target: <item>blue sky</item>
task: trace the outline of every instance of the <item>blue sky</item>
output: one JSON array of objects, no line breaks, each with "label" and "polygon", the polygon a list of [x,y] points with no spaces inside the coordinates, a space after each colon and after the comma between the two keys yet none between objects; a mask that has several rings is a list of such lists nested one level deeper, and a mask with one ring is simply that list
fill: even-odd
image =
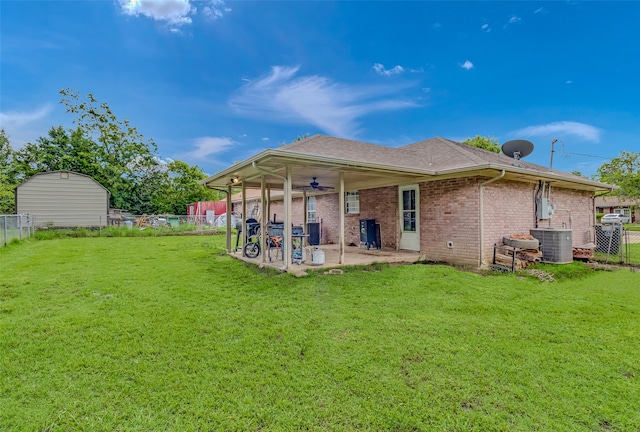
[{"label": "blue sky", "polygon": [[0,121],[15,149],[46,134],[51,125],[71,126],[72,118],[59,103],[59,90],[70,87],[108,103],[119,118],[128,119],[146,137],[155,140],[162,158],[183,160],[211,174],[267,148],[274,148],[301,135],[321,133],[394,147],[437,136],[458,140],[477,135],[492,135],[502,143],[515,138],[532,140],[536,150],[525,159],[548,167],[552,140],[556,138],[553,168],[592,175],[602,163],[626,150],[640,150],[640,2],[515,1],[509,2],[259,1],[184,0],[20,1],[0,0]]}]

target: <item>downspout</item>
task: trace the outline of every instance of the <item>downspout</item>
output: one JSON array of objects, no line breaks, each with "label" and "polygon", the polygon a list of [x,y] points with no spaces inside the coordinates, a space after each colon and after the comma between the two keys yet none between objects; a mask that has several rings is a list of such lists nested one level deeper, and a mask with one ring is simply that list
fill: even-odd
[{"label": "downspout", "polygon": [[[595,194],[594,192],[594,195],[592,199],[593,210],[592,214],[593,218],[593,222],[592,226],[596,227],[595,226],[597,222],[597,209],[595,205],[595,200],[597,197],[604,196],[610,194],[614,191],[614,188],[610,188],[608,192],[604,192],[601,194]],[[592,242],[596,243],[596,236],[594,231],[594,241]]]},{"label": "downspout", "polygon": [[484,197],[484,186],[499,180],[505,176],[506,171],[503,169],[499,175],[484,182],[479,184],[479,220],[480,254],[480,267],[486,266],[486,263],[484,261]]}]

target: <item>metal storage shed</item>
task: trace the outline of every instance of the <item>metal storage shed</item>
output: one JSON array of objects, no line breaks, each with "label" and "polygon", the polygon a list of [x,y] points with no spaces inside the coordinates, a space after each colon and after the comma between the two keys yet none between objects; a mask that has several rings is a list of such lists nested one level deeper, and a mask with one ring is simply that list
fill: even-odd
[{"label": "metal storage shed", "polygon": [[53,171],[35,174],[16,187],[15,197],[17,213],[33,215],[37,226],[70,227],[94,227],[107,225],[110,192],[90,176],[83,174],[67,171]]}]

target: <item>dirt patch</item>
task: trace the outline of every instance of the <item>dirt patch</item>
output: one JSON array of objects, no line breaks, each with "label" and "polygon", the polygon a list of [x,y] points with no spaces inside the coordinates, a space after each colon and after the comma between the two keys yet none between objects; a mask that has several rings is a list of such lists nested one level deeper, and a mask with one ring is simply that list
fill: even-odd
[{"label": "dirt patch", "polygon": [[536,277],[541,281],[546,282],[555,282],[555,278],[554,278],[553,274],[546,272],[542,270],[534,269],[529,269],[531,270],[526,270],[526,273]]}]

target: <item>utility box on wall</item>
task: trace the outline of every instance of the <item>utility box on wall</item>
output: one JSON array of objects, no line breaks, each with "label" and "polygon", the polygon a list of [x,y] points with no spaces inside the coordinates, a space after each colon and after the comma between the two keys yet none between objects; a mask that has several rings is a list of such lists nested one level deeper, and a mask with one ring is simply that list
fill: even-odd
[{"label": "utility box on wall", "polygon": [[549,203],[549,199],[544,197],[536,199],[537,214],[537,219],[542,220],[551,219],[552,216],[555,210],[555,206]]}]

